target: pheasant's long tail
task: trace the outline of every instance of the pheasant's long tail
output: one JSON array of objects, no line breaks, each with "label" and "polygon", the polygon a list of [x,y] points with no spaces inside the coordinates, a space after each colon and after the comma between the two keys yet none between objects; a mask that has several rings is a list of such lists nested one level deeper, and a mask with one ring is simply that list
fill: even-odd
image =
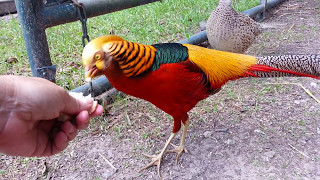
[{"label": "pheasant's long tail", "polygon": [[257,64],[251,66],[244,76],[261,77],[276,77],[293,76],[312,77],[310,78],[320,79],[320,55],[281,55],[277,56],[266,56],[258,58]]}]

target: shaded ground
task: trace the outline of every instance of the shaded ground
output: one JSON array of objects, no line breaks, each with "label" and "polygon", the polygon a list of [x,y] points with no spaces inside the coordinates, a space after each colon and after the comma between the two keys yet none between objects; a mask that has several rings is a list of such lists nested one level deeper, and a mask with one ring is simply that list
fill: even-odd
[{"label": "shaded ground", "polygon": [[[201,102],[189,113],[191,122],[186,141],[190,154],[183,154],[179,163],[175,165],[175,154],[169,154],[165,156],[161,170],[164,179],[320,179],[320,106],[298,86],[290,85],[271,85],[267,83],[280,82],[298,82],[310,90],[316,97],[320,98],[320,82],[310,78],[280,78],[276,79],[244,79],[229,83],[217,94]],[[102,119],[97,119],[86,132],[81,132],[77,139],[62,153],[56,156],[47,158],[17,158],[0,155],[0,179],[6,179],[143,179],[153,179],[157,178],[155,167],[139,173],[139,169],[149,162],[141,153],[156,153],[162,148],[171,131],[172,125],[172,119],[149,103],[132,97],[127,97],[109,106],[109,113]],[[290,0],[271,11],[264,23],[276,25],[277,28],[266,29],[253,46],[248,50],[248,54],[257,55],[284,54],[320,54],[320,0]],[[178,144],[180,135],[173,141]],[[109,161],[117,170],[113,169],[108,163]]]}]

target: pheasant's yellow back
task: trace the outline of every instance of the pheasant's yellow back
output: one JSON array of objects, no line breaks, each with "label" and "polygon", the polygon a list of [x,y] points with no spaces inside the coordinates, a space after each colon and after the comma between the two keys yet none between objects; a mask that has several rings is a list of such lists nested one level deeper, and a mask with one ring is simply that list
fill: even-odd
[{"label": "pheasant's yellow back", "polygon": [[210,49],[200,47],[194,45],[182,44],[187,47],[190,61],[197,65],[206,75],[212,86],[210,87],[219,88],[229,80],[237,79],[245,74],[249,69],[253,65],[257,63],[257,58],[252,56],[246,55],[227,52]]}]

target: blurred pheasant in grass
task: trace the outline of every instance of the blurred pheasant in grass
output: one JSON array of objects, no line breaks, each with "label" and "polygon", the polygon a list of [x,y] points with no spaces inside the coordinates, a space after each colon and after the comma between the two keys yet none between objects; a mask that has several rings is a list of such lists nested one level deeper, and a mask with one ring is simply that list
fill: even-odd
[{"label": "blurred pheasant in grass", "polygon": [[[182,152],[186,151],[185,144],[185,140],[189,122],[188,113],[198,102],[219,91],[226,82],[244,77],[269,77],[292,76],[302,76],[320,79],[320,55],[290,55],[257,57],[246,55],[220,51],[187,44],[169,43],[150,45],[144,45],[126,41],[117,36],[103,36],[95,39],[88,43],[84,49],[82,56],[86,77],[90,80],[95,77],[101,75],[105,75],[113,86],[120,91],[133,96],[149,101],[159,108],[173,117],[174,121],[172,133],[159,155],[148,156],[153,160],[144,169],[154,165],[158,165],[158,173],[160,177],[160,166],[163,155],[167,152],[177,152],[177,162]],[[169,145],[181,127],[181,123],[184,124],[183,134],[179,146],[173,146],[175,149],[167,151]]]},{"label": "blurred pheasant in grass", "polygon": [[213,49],[231,52],[238,53],[244,53],[254,41],[256,37],[262,32],[262,28],[259,23],[256,22],[248,16],[244,14],[238,12],[233,9],[231,5],[233,0],[220,0],[218,5],[216,9],[212,12],[208,20],[206,27],[208,40]]}]

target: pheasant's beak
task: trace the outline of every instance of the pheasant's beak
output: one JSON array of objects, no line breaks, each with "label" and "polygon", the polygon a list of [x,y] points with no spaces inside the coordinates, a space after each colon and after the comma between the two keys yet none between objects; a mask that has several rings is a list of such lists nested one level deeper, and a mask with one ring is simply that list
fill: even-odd
[{"label": "pheasant's beak", "polygon": [[91,95],[91,97],[95,97],[94,94],[92,79],[97,71],[96,72],[97,68],[96,70],[95,66],[92,68],[88,68],[90,67],[85,66],[85,81],[88,82],[90,87],[89,88],[89,92]]},{"label": "pheasant's beak", "polygon": [[97,74],[99,70],[94,66],[95,67],[90,68],[86,66],[85,69],[85,81],[90,82]]},{"label": "pheasant's beak", "polygon": [[92,68],[90,71],[89,68],[85,67],[85,80],[86,82],[90,82],[92,79],[91,75],[92,73]]}]

